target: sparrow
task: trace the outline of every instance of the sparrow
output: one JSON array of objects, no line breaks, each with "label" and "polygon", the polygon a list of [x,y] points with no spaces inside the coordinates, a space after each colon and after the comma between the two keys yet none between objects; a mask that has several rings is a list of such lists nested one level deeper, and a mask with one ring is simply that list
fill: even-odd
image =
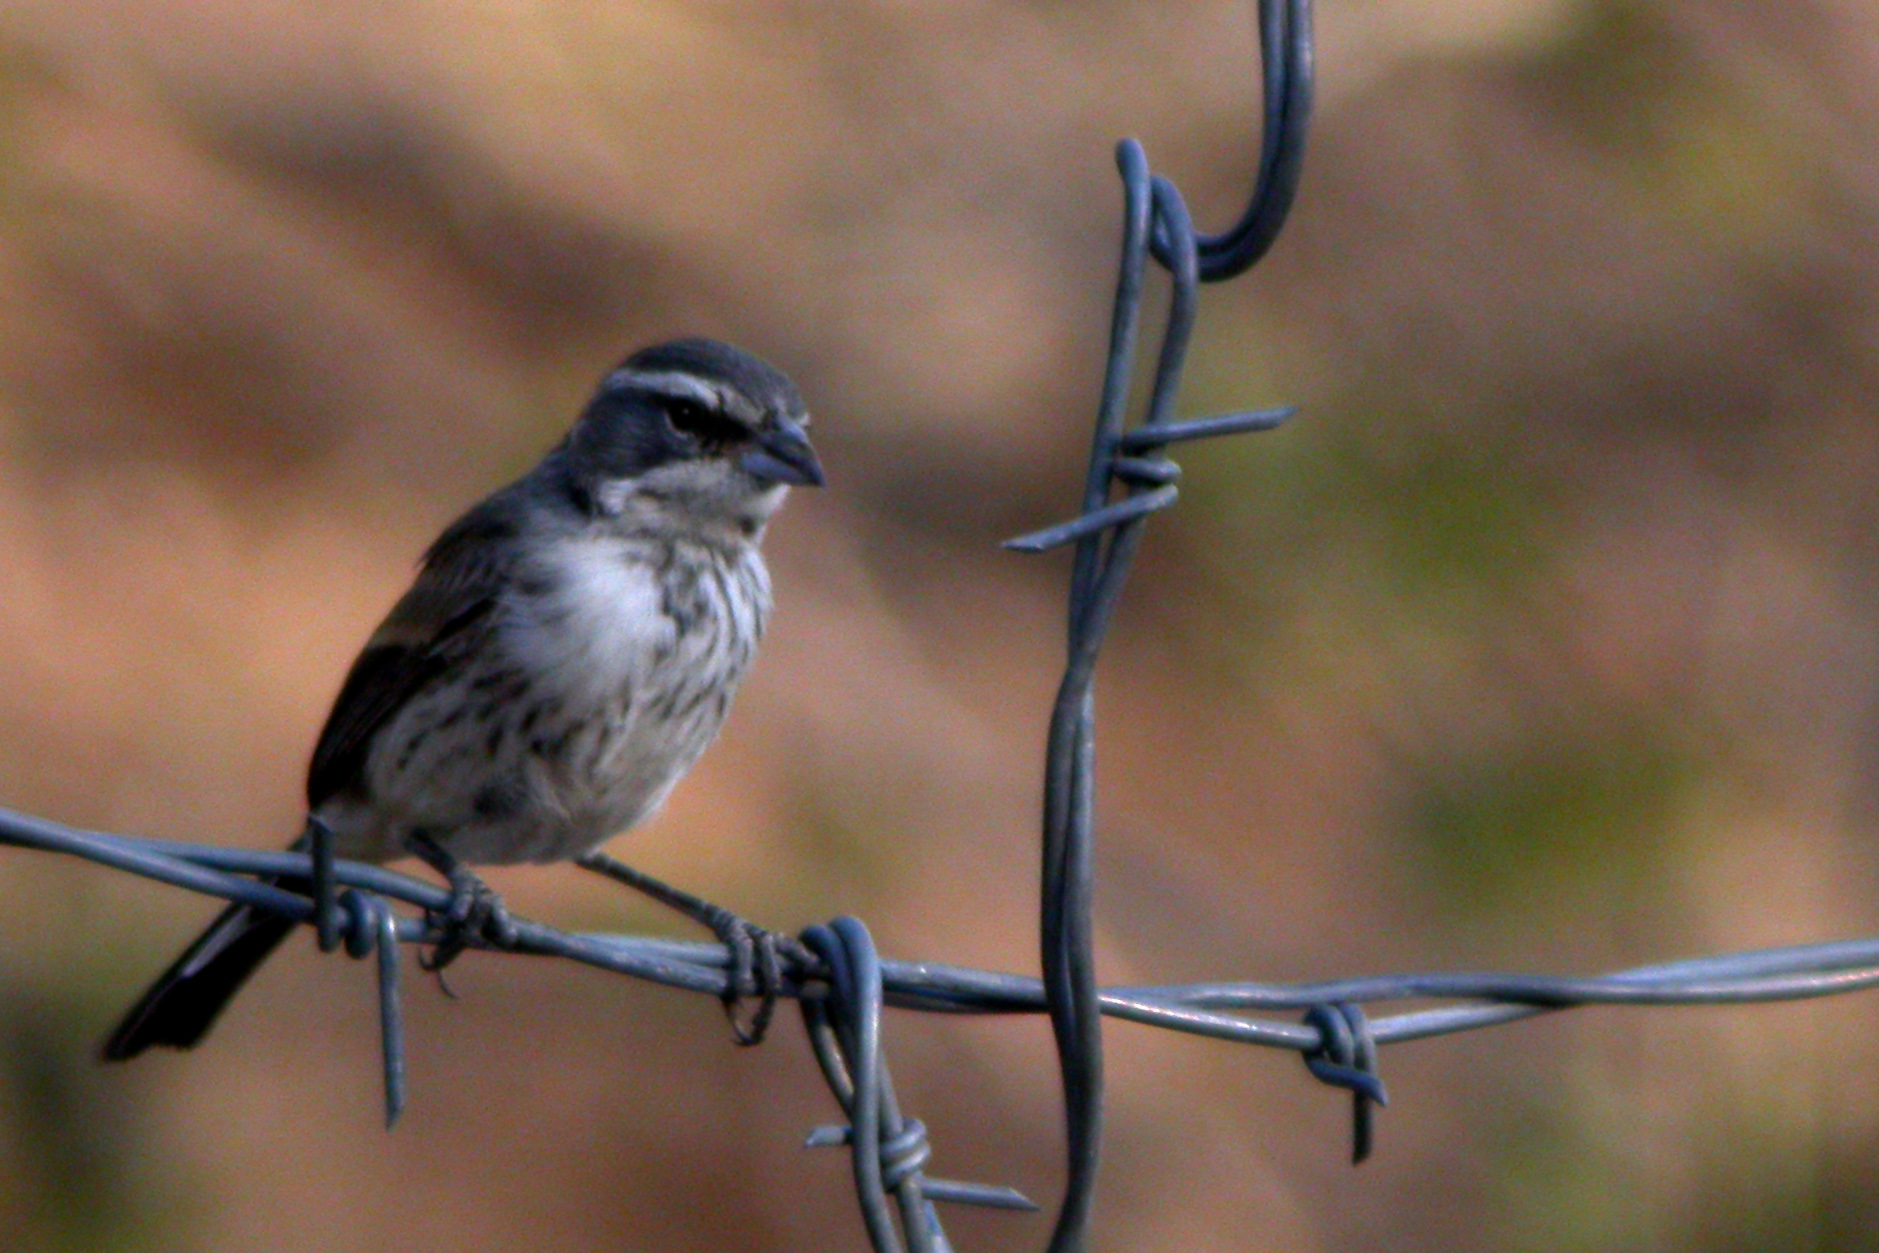
[{"label": "sparrow", "polygon": [[[593,859],[591,868],[613,873],[598,846],[651,816],[716,736],[764,632],[773,602],[759,542],[791,485],[820,486],[825,476],[805,430],[809,419],[797,387],[776,368],[727,343],[683,338],[639,351],[606,376],[568,434],[532,470],[469,509],[432,544],[412,585],[376,630],[350,669],[312,754],[306,790],[309,827],[328,830],[334,855],[373,863],[418,856],[451,881],[455,923],[503,931],[507,913],[466,866]],[[106,1060],[129,1060],[154,1045],[190,1049],[202,1039],[228,1001],[297,924],[239,903],[226,909],[130,1008],[103,1048]],[[441,966],[465,941],[441,943],[432,963]]]}]

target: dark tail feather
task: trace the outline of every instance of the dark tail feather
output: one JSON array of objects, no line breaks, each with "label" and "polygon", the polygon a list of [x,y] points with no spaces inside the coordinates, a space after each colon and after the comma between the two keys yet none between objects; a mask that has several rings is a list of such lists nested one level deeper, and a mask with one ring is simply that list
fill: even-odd
[{"label": "dark tail feather", "polygon": [[292,920],[233,904],[159,977],[125,1016],[103,1047],[103,1058],[109,1062],[134,1058],[153,1045],[184,1049],[195,1046],[252,973],[297,925]]}]

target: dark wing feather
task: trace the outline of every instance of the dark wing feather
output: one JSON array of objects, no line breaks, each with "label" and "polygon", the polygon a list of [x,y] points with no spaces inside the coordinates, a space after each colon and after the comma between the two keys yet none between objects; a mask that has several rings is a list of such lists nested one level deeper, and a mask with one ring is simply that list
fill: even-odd
[{"label": "dark wing feather", "polygon": [[416,581],[375,632],[351,668],[318,741],[310,763],[307,790],[309,809],[316,809],[332,796],[359,790],[374,736],[409,700],[463,661],[481,640],[513,564],[508,551],[516,533],[509,491],[486,500],[452,525],[429,550]]},{"label": "dark wing feather", "polygon": [[[244,905],[231,905],[150,987],[124,1017],[102,1049],[106,1061],[129,1060],[154,1045],[185,1049],[195,1046],[250,975],[298,924],[284,917],[257,912]],[[298,891],[306,891],[305,882],[266,879]]]},{"label": "dark wing feather", "polygon": [[[375,733],[412,696],[456,665],[477,645],[510,573],[517,488],[510,488],[471,510],[433,545],[413,586],[392,610],[352,667],[316,748],[309,774],[308,797],[313,809],[335,794],[357,787]],[[187,1048],[196,1044],[250,975],[296,926],[292,921],[233,904],[185,951],[128,1012],[104,1047],[106,1060],[130,1059],[153,1045]],[[263,879],[300,892],[308,889],[304,881]]]}]

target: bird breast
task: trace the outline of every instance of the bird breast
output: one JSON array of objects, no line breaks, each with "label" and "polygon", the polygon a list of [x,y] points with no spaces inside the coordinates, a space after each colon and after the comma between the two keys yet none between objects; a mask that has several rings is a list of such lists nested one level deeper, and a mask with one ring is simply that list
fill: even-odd
[{"label": "bird breast", "polygon": [[500,625],[505,648],[528,674],[575,705],[605,706],[627,694],[634,704],[671,702],[673,696],[736,681],[750,661],[771,609],[767,575],[754,545],[735,551],[673,539],[603,536],[566,539],[545,546],[518,578]]},{"label": "bird breast", "polygon": [[530,689],[507,720],[514,733],[498,748],[497,774],[511,781],[506,796],[478,795],[483,818],[459,836],[485,860],[556,860],[580,854],[649,816],[715,737],[762,634],[771,605],[767,574],[754,544],[737,551],[668,538],[585,536],[546,544],[518,574],[496,624],[502,652]]}]

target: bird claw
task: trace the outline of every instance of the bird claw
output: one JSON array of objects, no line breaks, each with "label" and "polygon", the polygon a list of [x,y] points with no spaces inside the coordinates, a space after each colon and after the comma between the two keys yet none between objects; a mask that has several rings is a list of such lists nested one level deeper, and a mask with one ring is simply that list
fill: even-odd
[{"label": "bird claw", "polygon": [[446,878],[451,893],[443,909],[426,911],[427,930],[437,938],[428,957],[420,955],[419,966],[428,973],[440,974],[467,948],[479,941],[498,948],[513,948],[520,942],[519,930],[500,896],[426,834],[414,833],[408,838],[409,849]]},{"label": "bird claw", "polygon": [[[721,999],[731,1023],[736,1044],[752,1047],[763,1040],[782,990],[785,962],[796,971],[816,970],[819,961],[808,948],[792,936],[773,932],[747,921],[724,908],[663,883],[602,852],[593,851],[577,859],[577,865],[640,892],[709,929],[727,948],[730,963]],[[741,1013],[743,1002],[754,995],[759,1005],[746,1019]]]},{"label": "bird claw", "polygon": [[519,932],[506,906],[498,894],[469,872],[461,871],[451,877],[451,896],[444,909],[427,914],[427,928],[439,937],[428,957],[419,956],[419,967],[429,973],[439,974],[478,939],[499,948],[513,948],[519,941]]},{"label": "bird claw", "polygon": [[[813,956],[792,937],[769,930],[714,905],[703,920],[726,946],[730,959],[725,990],[721,998],[737,1046],[750,1047],[762,1043],[773,1017],[782,988],[785,960],[797,965],[813,963]],[[746,1000],[756,998],[757,1006],[746,1018],[741,1011]]]},{"label": "bird claw", "polygon": [[[735,924],[720,935],[729,950],[731,962],[723,1004],[737,1046],[751,1047],[761,1043],[773,1018],[781,975],[774,934],[741,919],[735,919]],[[756,1009],[747,1019],[740,1015],[745,989],[754,981],[758,1002]]]}]

